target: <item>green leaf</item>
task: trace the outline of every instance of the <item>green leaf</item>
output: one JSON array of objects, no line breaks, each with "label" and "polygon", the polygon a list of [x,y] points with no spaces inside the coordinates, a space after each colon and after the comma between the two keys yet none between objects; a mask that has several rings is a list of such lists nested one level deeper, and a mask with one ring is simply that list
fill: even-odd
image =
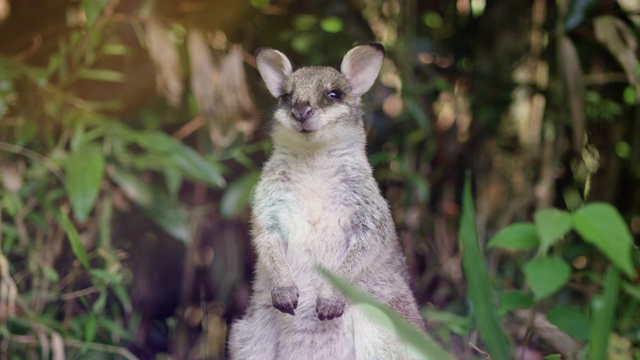
[{"label": "green leaf", "polygon": [[185,177],[216,187],[222,187],[226,184],[221,171],[218,165],[206,160],[198,153],[193,149],[183,144],[164,133],[158,132],[137,132],[132,140],[145,149],[148,153],[160,156],[167,160],[171,161],[172,165],[180,169]]},{"label": "green leaf", "polygon": [[89,263],[87,254],[84,246],[81,241],[78,233],[76,229],[68,217],[64,210],[61,209],[60,214],[60,221],[66,233],[69,240],[72,251],[76,257],[85,268],[85,269],[89,270]]},{"label": "green leaf", "polygon": [[97,320],[94,314],[89,314],[86,319],[84,324],[85,336],[85,341],[88,342],[93,342],[94,339],[97,332]]},{"label": "green leaf", "polygon": [[595,296],[592,300],[592,322],[589,345],[589,351],[588,360],[598,360],[607,358],[609,336],[612,331],[620,284],[620,275],[618,271],[615,267],[609,267],[603,284],[604,290],[603,294]]},{"label": "green leaf", "polygon": [[92,310],[94,314],[100,314],[104,311],[106,303],[108,292],[106,291],[102,291],[97,299],[93,304],[92,306]]},{"label": "green leaf", "polygon": [[517,309],[523,309],[532,307],[534,304],[534,299],[529,295],[516,290],[512,291],[505,291],[500,294],[500,307],[501,305],[500,313],[505,314],[510,311]]},{"label": "green leaf", "polygon": [[131,314],[132,310],[132,304],[128,293],[123,284],[115,284],[112,288],[113,291],[116,296],[127,314]]},{"label": "green leaf", "polygon": [[590,325],[589,321],[581,311],[575,306],[555,306],[549,310],[547,317],[550,323],[556,326],[561,330],[578,340],[585,341],[589,338],[590,329]]},{"label": "green leaf", "polygon": [[92,282],[99,287],[104,287],[109,284],[116,284],[121,282],[121,273],[115,273],[102,269],[91,269],[89,272],[92,278]]},{"label": "green leaf", "polygon": [[530,223],[521,222],[512,224],[501,230],[491,239],[487,245],[488,248],[499,247],[497,248],[518,249],[532,249],[539,246],[539,241],[534,224]]},{"label": "green leaf", "polygon": [[79,148],[68,156],[65,162],[64,169],[66,179],[65,188],[70,200],[73,211],[75,216],[78,221],[84,222],[93,209],[96,200],[104,177],[105,161],[100,147],[93,144],[88,144]]},{"label": "green leaf", "polygon": [[108,0],[82,0],[81,5],[83,10],[84,10],[87,23],[89,25],[93,24],[100,14],[105,5],[108,3]]},{"label": "green leaf", "polygon": [[438,327],[443,326],[453,333],[463,336],[467,336],[472,329],[472,319],[467,316],[463,316],[447,311],[443,311],[433,308],[423,308],[421,311],[422,316],[427,320],[429,324],[438,324]]},{"label": "green leaf", "polygon": [[494,295],[486,266],[478,241],[475,212],[471,191],[471,175],[467,173],[462,200],[462,211],[458,238],[462,255],[462,263],[467,285],[467,289],[477,323],[479,333],[493,359],[511,359],[509,344],[501,326],[493,299]]},{"label": "green leaf", "polygon": [[125,82],[126,78],[124,73],[118,71],[106,69],[101,69],[85,68],[78,71],[78,77],[83,79],[100,81],[105,82]]},{"label": "green leaf", "polygon": [[191,241],[191,233],[188,219],[187,212],[177,200],[169,198],[166,192],[162,191],[157,187],[143,181],[138,177],[120,170],[112,174],[113,179],[127,195],[139,205],[145,215],[157,225],[164,230],[170,235],[179,240],[186,242]]},{"label": "green leaf", "polygon": [[523,266],[523,271],[528,283],[534,293],[536,301],[554,293],[562,287],[569,280],[571,273],[571,269],[569,265],[559,257],[551,256],[553,257],[539,257],[532,260]]},{"label": "green leaf", "polygon": [[571,216],[568,212],[555,209],[544,209],[542,210],[538,210],[534,215],[534,219],[536,227],[540,240],[540,254],[545,255],[550,247],[554,244],[572,228],[572,221]]},{"label": "green leaf", "polygon": [[424,333],[412,325],[405,319],[390,308],[378,301],[370,295],[363,292],[353,286],[343,279],[323,269],[319,269],[322,275],[326,277],[332,284],[344,294],[347,299],[373,320],[394,334],[417,353],[425,359],[441,360],[454,359],[432,339]]},{"label": "green leaf", "polygon": [[178,193],[183,182],[182,173],[177,167],[172,165],[168,165],[163,168],[164,177],[167,188],[170,196],[175,197]]},{"label": "green leaf", "polygon": [[633,241],[632,236],[625,222],[617,210],[609,204],[603,203],[591,203],[576,211],[573,215],[574,226],[576,230],[584,240],[596,246],[609,260],[614,265],[620,269],[628,276],[632,278],[636,276],[631,259],[631,252]]},{"label": "green leaf", "polygon": [[232,183],[226,190],[221,200],[220,207],[221,215],[225,218],[232,218],[237,216],[246,208],[250,201],[253,189],[257,183],[260,175],[258,171],[254,171],[241,177]]}]

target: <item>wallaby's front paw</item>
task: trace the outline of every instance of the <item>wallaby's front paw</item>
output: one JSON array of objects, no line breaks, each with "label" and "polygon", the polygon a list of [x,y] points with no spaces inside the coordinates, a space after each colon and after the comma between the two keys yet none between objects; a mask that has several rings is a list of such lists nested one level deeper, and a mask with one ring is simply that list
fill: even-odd
[{"label": "wallaby's front paw", "polygon": [[346,301],[343,295],[338,292],[333,292],[330,296],[326,296],[318,295],[316,302],[316,311],[317,315],[320,320],[331,320],[335,318],[340,317],[344,312],[346,304]]},{"label": "wallaby's front paw", "polygon": [[297,286],[293,285],[294,286],[279,287],[273,288],[271,293],[273,306],[280,311],[291,315],[295,315],[294,311],[297,307],[298,303],[299,292]]}]

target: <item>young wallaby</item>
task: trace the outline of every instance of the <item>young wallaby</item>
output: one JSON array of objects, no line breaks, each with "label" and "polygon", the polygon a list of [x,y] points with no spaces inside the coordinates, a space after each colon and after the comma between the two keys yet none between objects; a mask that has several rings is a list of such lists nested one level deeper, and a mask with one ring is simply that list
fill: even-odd
[{"label": "young wallaby", "polygon": [[273,153],[265,165],[253,199],[252,236],[258,258],[252,296],[246,315],[232,325],[229,346],[231,359],[299,360],[410,359],[410,353],[398,339],[371,321],[354,305],[348,303],[340,292],[329,284],[317,270],[319,266],[342,277],[395,310],[421,329],[423,322],[408,283],[408,273],[388,204],[380,193],[365,152],[365,134],[360,98],[374,83],[383,62],[384,50],[379,43],[354,47],[344,57],[338,70],[330,67],[303,67],[294,71],[290,60],[278,50],[263,48],[256,51],[257,67],[270,93],[278,99],[272,132]]}]

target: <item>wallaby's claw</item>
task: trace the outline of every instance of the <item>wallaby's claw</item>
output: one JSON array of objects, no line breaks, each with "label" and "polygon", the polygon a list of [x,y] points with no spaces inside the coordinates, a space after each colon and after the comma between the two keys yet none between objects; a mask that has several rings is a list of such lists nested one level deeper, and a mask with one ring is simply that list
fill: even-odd
[{"label": "wallaby's claw", "polygon": [[283,287],[278,287],[273,289],[271,293],[273,306],[280,311],[291,315],[295,315],[294,311],[297,307],[298,303],[299,292],[297,286],[293,286]]},{"label": "wallaby's claw", "polygon": [[336,296],[329,298],[324,298],[319,296],[316,301],[316,312],[319,320],[332,320],[341,316],[344,312],[346,304],[345,299],[341,296]]}]

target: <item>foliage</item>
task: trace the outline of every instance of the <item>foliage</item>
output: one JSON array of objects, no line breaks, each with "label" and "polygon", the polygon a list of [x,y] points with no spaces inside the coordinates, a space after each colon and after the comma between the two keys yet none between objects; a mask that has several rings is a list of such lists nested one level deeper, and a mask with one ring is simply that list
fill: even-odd
[{"label": "foliage", "polygon": [[[445,356],[437,343],[455,358],[519,358],[531,353],[549,358],[631,358],[640,348],[640,292],[636,279],[639,257],[636,247],[640,229],[640,91],[638,52],[640,9],[635,1],[449,1],[381,0],[331,1],[287,0],[142,2],[95,0],[48,2],[35,12],[19,1],[0,1],[0,358],[132,357],[223,358],[227,324],[243,313],[255,258],[249,249],[248,206],[261,164],[269,150],[266,125],[271,104],[253,65],[252,50],[265,45],[283,50],[298,64],[333,64],[355,43],[382,42],[388,52],[376,87],[363,98],[370,159],[382,190],[389,200],[432,341],[417,333],[371,299],[334,279],[353,301],[368,304],[371,313],[417,344],[423,356]],[[468,169],[474,174],[474,192],[464,178]]]},{"label": "foliage", "polygon": [[219,162],[206,158],[189,146],[162,132],[152,128],[137,130],[109,114],[120,107],[118,98],[96,101],[83,99],[77,89],[85,79],[95,83],[120,83],[126,81],[125,75],[115,70],[100,68],[100,62],[109,57],[128,58],[130,48],[121,41],[108,20],[116,2],[98,1],[82,1],[87,18],[84,26],[73,30],[60,39],[59,51],[52,54],[44,66],[27,65],[7,57],[0,57],[0,77],[4,91],[0,100],[5,121],[0,137],[3,191],[0,195],[2,222],[0,226],[1,264],[0,329],[2,336],[0,357],[9,359],[28,358],[55,358],[97,356],[101,353],[132,359],[136,358],[122,345],[131,341],[138,328],[130,297],[131,276],[122,263],[124,253],[116,247],[111,236],[115,211],[125,211],[132,204],[171,236],[184,242],[190,242],[193,236],[185,204],[179,202],[178,193],[186,180],[215,188],[224,186],[223,168]]}]

